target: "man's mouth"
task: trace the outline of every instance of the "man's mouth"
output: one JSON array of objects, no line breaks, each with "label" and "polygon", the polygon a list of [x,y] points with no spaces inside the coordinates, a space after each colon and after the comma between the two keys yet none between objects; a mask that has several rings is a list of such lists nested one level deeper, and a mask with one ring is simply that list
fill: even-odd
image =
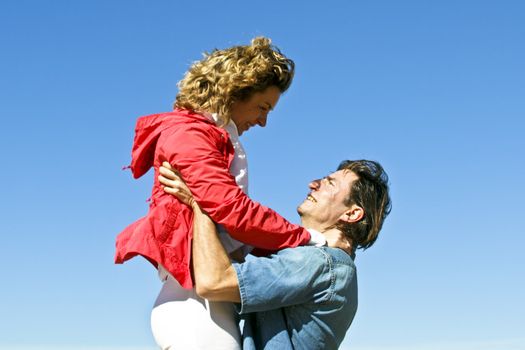
[{"label": "man's mouth", "polygon": [[308,195],[307,197],[307,201],[308,200],[315,203],[316,202],[318,201],[313,197],[314,196]]}]

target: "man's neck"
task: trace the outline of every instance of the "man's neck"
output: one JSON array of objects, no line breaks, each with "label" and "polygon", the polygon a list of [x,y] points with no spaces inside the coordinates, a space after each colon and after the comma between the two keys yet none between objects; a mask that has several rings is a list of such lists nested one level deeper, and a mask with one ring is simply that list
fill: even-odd
[{"label": "man's neck", "polygon": [[305,227],[307,229],[313,229],[317,231],[322,233],[325,229],[323,226],[316,222],[312,222],[308,220],[302,219],[301,220],[301,226]]},{"label": "man's neck", "polygon": [[[323,232],[331,225],[323,225],[317,222],[313,222],[306,219],[301,218],[301,226],[302,226],[307,229],[313,229],[323,234]],[[352,258],[354,261],[356,256],[356,251],[357,250],[353,249],[350,251],[346,251]]]}]

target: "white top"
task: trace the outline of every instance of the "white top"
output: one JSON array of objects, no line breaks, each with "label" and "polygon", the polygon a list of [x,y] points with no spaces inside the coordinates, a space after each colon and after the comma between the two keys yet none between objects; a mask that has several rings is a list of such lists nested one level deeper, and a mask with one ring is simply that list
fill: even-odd
[{"label": "white top", "polygon": [[[234,158],[230,167],[230,174],[234,177],[237,184],[240,187],[244,193],[248,195],[248,163],[246,153],[239,139],[238,130],[234,122],[231,119],[228,124],[223,127],[228,133],[230,137],[230,140],[234,148]],[[227,253],[230,253],[242,247],[244,255],[248,254],[251,251],[252,247],[234,239],[229,235],[222,225],[217,225],[219,233],[219,237]],[[212,119],[218,125],[221,121],[216,113],[210,115],[206,115],[207,117]]]}]

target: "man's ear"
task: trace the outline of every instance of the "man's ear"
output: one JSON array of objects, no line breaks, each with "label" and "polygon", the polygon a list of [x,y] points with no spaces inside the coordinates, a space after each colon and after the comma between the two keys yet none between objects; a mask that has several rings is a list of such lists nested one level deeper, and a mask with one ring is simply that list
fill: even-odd
[{"label": "man's ear", "polygon": [[346,211],[343,214],[339,219],[345,222],[351,223],[360,221],[364,216],[364,209],[354,204],[353,204],[351,208]]}]

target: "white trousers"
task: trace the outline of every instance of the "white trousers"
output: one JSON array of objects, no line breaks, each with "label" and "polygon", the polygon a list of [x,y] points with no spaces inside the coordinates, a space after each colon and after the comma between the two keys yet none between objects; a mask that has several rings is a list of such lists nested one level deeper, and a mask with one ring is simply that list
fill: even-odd
[{"label": "white trousers", "polygon": [[242,350],[239,327],[232,303],[224,302],[210,302],[199,297],[194,289],[190,290],[184,289],[170,274],[164,282],[151,314],[151,327],[156,343],[164,350],[207,350],[211,349],[226,350]]}]

